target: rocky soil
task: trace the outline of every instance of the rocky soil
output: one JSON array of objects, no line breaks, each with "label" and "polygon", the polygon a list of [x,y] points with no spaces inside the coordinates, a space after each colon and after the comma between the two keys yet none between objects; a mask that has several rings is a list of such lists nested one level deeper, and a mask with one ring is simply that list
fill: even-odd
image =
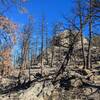
[{"label": "rocky soil", "polygon": [[[56,72],[57,71],[56,68],[50,68],[46,67],[44,71],[44,73],[46,73],[43,77],[40,77],[36,76],[36,73],[38,73],[39,69],[31,69],[32,71],[31,72],[33,76],[31,76],[31,79],[32,81],[29,87],[22,88],[18,87],[16,88],[19,88],[19,90],[13,90],[8,89],[11,87],[6,87],[10,85],[11,83],[14,88],[15,87],[18,85],[13,85],[15,81],[16,84],[16,79],[8,78],[2,78],[1,84],[0,86],[0,90],[4,89],[4,91],[8,92],[3,94],[1,90],[0,96],[0,100],[100,100],[100,70],[96,70],[99,69],[100,69],[100,67],[96,68],[95,68],[92,70],[84,70],[81,68],[71,68],[71,66],[67,66],[70,68],[67,68],[65,72],[57,78],[57,80],[54,85],[53,82],[54,75]],[[24,80],[22,77],[22,82],[23,84]],[[48,70],[48,76],[46,76],[47,72]],[[28,70],[26,70],[26,72],[27,74]],[[50,76],[50,72],[52,72],[52,73]],[[28,77],[25,75],[26,79]]]}]

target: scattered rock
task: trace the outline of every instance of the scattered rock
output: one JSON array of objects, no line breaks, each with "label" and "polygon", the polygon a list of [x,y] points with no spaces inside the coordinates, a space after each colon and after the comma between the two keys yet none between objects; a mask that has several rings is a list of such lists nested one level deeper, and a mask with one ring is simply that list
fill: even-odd
[{"label": "scattered rock", "polygon": [[83,85],[82,80],[81,80],[77,78],[72,80],[71,79],[71,84],[73,87],[77,87],[77,88],[82,86]]}]

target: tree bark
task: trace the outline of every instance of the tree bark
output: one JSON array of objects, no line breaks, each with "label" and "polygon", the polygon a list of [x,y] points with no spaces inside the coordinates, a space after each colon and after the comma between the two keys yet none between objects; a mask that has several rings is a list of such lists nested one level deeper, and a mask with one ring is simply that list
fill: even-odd
[{"label": "tree bark", "polygon": [[91,48],[92,36],[92,0],[89,1],[89,7],[90,5],[89,10],[89,17],[90,15],[89,22],[89,41],[88,48],[87,61],[87,68],[92,68],[91,61]]}]

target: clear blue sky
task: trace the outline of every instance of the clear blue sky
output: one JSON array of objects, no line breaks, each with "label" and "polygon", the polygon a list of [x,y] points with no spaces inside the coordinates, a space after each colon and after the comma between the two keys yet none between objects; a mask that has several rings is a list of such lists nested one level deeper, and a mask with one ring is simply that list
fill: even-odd
[{"label": "clear blue sky", "polygon": [[[39,18],[42,14],[43,12],[46,16],[48,21],[51,22],[57,20],[59,20],[61,18],[61,14],[66,13],[69,15],[71,12],[70,12],[72,8],[73,4],[73,2],[72,2],[73,0],[26,0],[29,1],[25,4],[24,5],[28,10],[30,14],[32,14],[35,20],[37,20],[37,18]],[[26,22],[25,19],[26,21],[26,16],[25,14],[21,14],[17,12],[19,11],[14,8],[13,7],[10,11],[10,13],[8,13],[10,18],[21,23],[25,23]]]},{"label": "clear blue sky", "polygon": [[[32,15],[34,18],[34,25],[36,30],[39,30],[35,27],[39,26],[40,22],[41,22],[41,18],[42,14],[44,14],[47,22],[48,23],[49,33],[50,34],[51,34],[52,28],[52,24],[56,22],[57,21],[62,21],[66,23],[66,22],[63,17],[63,16],[61,15],[66,14],[68,18],[70,15],[72,18],[71,14],[72,16],[74,5],[76,0],[26,0],[28,1],[24,4],[22,5],[28,10],[28,14]],[[5,13],[5,15],[16,23],[21,25],[21,26],[27,23],[28,19],[27,14],[24,14],[20,13],[20,11],[14,7],[13,7],[9,10],[7,10],[9,11]],[[87,30],[87,28],[84,32],[86,36],[88,31]],[[94,30],[100,31],[100,28],[96,29]]]},{"label": "clear blue sky", "polygon": [[[37,26],[41,20],[42,13],[43,15],[44,13],[47,22],[48,24],[49,32],[51,32],[51,27],[54,22],[58,21],[62,21],[64,20],[62,16],[62,15],[66,13],[68,17],[72,12],[71,12],[73,5],[73,0],[28,0],[28,1],[25,5],[24,3],[24,7],[26,7],[28,11],[28,13],[32,15],[34,18],[34,26]],[[14,7],[11,7],[13,8],[9,10],[8,13],[5,13],[7,17],[8,17],[15,22],[21,25],[25,24],[28,20],[27,14],[23,14],[19,13],[20,11]]]}]

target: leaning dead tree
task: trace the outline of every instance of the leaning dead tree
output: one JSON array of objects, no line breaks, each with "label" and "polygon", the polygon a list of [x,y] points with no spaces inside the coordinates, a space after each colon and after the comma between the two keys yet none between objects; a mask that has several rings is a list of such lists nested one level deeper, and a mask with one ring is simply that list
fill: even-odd
[{"label": "leaning dead tree", "polygon": [[71,30],[69,30],[69,40],[68,51],[66,52],[65,57],[62,64],[60,68],[56,74],[54,80],[54,84],[57,78],[61,73],[62,75],[65,70],[69,62],[69,61],[71,58],[74,48],[75,45],[77,41],[77,36],[79,35],[79,31],[77,34],[73,34],[73,31]]}]

